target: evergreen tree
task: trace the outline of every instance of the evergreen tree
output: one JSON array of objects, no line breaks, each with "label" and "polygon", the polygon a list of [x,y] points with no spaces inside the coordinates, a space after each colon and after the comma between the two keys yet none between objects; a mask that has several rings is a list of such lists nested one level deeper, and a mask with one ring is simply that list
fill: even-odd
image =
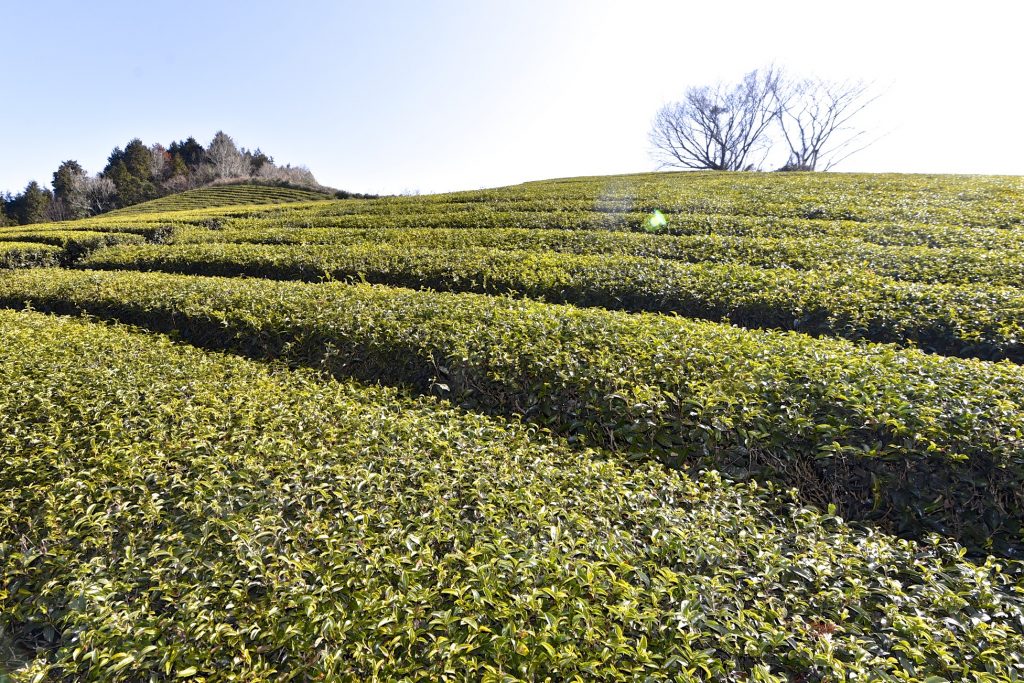
[{"label": "evergreen tree", "polygon": [[174,158],[181,160],[188,172],[191,172],[197,169],[204,163],[206,155],[206,150],[192,136],[181,142],[174,142],[169,146],[168,151]]},{"label": "evergreen tree", "polygon": [[152,178],[151,172],[152,158],[149,148],[139,139],[135,138],[129,142],[124,151],[123,155],[123,159],[129,173],[135,178],[141,181],[147,182],[151,182]]},{"label": "evergreen tree", "polygon": [[17,223],[22,225],[43,222],[47,220],[47,212],[53,197],[50,192],[35,181],[31,181],[22,193],[16,196],[6,205]]},{"label": "evergreen tree", "polygon": [[11,209],[9,209],[13,202],[13,196],[8,192],[0,194],[0,227],[11,225],[15,224],[15,220]]},{"label": "evergreen tree", "polygon": [[160,192],[154,183],[151,175],[152,161],[151,152],[140,139],[135,138],[122,150],[116,146],[108,159],[108,163],[101,175],[113,181],[117,191],[117,206],[122,207],[146,201],[160,196]]},{"label": "evergreen tree", "polygon": [[273,158],[267,155],[258,148],[253,152],[243,150],[250,167],[250,174],[254,177],[258,175],[260,171],[263,167],[268,165],[273,166]]},{"label": "evergreen tree", "polygon": [[86,185],[88,177],[85,171],[77,161],[73,160],[63,161],[53,176],[53,189],[54,203],[59,207],[60,219],[75,219],[85,217],[88,213],[88,201],[86,197]]},{"label": "evergreen tree", "polygon": [[168,177],[183,176],[188,175],[188,168],[185,162],[181,156],[171,153],[171,161],[170,166],[171,170]]}]

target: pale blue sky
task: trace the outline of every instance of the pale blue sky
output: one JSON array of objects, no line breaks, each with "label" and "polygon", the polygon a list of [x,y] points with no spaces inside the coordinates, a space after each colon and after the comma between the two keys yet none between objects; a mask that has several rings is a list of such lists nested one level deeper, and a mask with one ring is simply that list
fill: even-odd
[{"label": "pale blue sky", "polygon": [[551,177],[653,170],[646,134],[655,111],[689,85],[739,77],[745,71],[773,60],[795,71],[872,79],[886,89],[869,117],[883,138],[836,170],[1024,174],[1020,37],[1024,16],[1021,2],[736,2],[553,0],[407,2],[247,1],[103,2],[35,2],[0,0],[0,56],[5,98],[0,110],[0,190],[20,190],[30,178],[47,183],[60,161],[74,157],[92,174],[101,169],[110,150],[134,137],[163,144],[192,135],[204,144],[221,128],[244,147],[260,147],[281,163],[306,164],[324,184],[357,191],[388,192],[470,189]]}]

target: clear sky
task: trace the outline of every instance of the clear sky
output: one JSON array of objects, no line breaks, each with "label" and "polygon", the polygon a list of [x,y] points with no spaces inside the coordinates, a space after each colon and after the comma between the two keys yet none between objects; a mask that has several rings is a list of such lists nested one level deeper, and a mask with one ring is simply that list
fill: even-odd
[{"label": "clear sky", "polygon": [[222,128],[241,146],[262,148],[280,163],[305,164],[324,184],[355,191],[401,193],[471,189],[560,176],[624,173],[655,169],[646,135],[656,110],[688,86],[738,78],[746,71],[772,61],[798,72],[872,80],[885,92],[865,119],[881,139],[835,170],[1024,174],[1023,1],[710,2],[637,0],[283,1],[244,0],[50,1],[0,0],[0,57],[4,95],[0,113],[0,190],[19,190],[32,178],[48,184],[60,161],[75,158],[92,174],[101,169],[111,149],[136,137],[165,144],[192,135],[205,145]]}]

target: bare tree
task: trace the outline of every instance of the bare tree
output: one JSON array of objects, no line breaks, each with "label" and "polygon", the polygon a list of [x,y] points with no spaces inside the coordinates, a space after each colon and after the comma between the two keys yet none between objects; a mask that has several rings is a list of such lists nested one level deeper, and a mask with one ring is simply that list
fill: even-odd
[{"label": "bare tree", "polygon": [[97,214],[112,210],[117,207],[117,189],[112,179],[95,176],[86,179],[84,191],[90,214]]},{"label": "bare tree", "polygon": [[861,81],[831,81],[819,78],[793,80],[779,78],[778,119],[783,138],[789,149],[789,158],[782,170],[800,170],[805,171],[828,170],[874,141],[865,139],[865,132],[850,125],[851,120],[878,97],[872,95],[870,86]]},{"label": "bare tree", "polygon": [[712,86],[692,87],[686,90],[682,101],[666,105],[657,113],[649,138],[662,167],[719,170],[752,170],[764,160],[764,155],[753,164],[751,158],[768,150],[767,131],[778,115],[779,72],[771,66],[765,69],[751,71],[738,84],[731,86],[722,83]]},{"label": "bare tree", "polygon": [[212,166],[215,177],[220,178],[240,178],[249,176],[250,168],[244,157],[235,144],[232,138],[222,131],[218,131],[211,142],[206,151],[208,160]]},{"label": "bare tree", "polygon": [[149,149],[151,157],[150,170],[152,178],[157,182],[161,182],[167,178],[172,169],[171,162],[171,157],[166,148],[161,143],[155,143]]},{"label": "bare tree", "polygon": [[292,166],[288,164],[282,167],[277,166],[272,163],[268,163],[263,165],[254,176],[261,179],[284,182],[289,184],[312,188],[313,189],[322,187],[317,181],[311,171],[306,166]]}]

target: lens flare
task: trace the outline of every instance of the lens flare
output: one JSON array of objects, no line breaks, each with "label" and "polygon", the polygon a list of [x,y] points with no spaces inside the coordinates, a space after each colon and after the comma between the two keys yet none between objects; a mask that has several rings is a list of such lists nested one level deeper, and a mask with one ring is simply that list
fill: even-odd
[{"label": "lens flare", "polygon": [[644,222],[644,229],[649,232],[656,232],[667,226],[668,222],[662,211],[656,209],[651,214],[647,216]]}]

